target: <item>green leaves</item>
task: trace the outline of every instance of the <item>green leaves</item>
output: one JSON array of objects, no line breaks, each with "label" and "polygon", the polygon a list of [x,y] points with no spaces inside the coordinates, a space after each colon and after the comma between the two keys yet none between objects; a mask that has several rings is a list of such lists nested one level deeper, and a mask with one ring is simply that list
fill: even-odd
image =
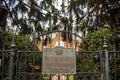
[{"label": "green leaves", "polygon": [[100,28],[99,30],[93,32],[89,32],[89,34],[87,34],[86,39],[91,45],[91,46],[97,50],[101,50],[103,45],[103,39],[106,38],[107,39],[107,43],[109,47],[109,49],[112,49],[114,47],[112,46],[114,41],[114,37],[112,36],[114,36],[114,32],[110,31],[112,30]]},{"label": "green leaves", "polygon": [[[61,9],[59,9],[55,6],[59,5],[58,2],[59,4],[58,0],[41,0],[43,1],[35,0],[29,0],[25,1],[23,0],[15,1],[17,0],[11,1],[13,0],[8,0],[8,3],[15,4],[12,9],[10,5],[9,7],[11,14],[11,15],[7,17],[11,17],[13,16],[14,20],[10,19],[8,21],[10,20],[10,23],[13,23],[12,26],[13,29],[13,26],[17,26],[18,33],[21,34],[27,35],[32,33],[34,30],[37,34],[41,34],[42,30],[46,29],[46,27],[51,27],[52,25],[53,29],[57,29],[58,25],[65,30],[66,30],[67,26],[69,29],[67,29],[71,31],[71,28],[75,27],[78,32],[81,31],[86,30],[87,28],[88,32],[90,32],[95,31],[101,28],[105,28],[106,26],[104,25],[108,25],[110,29],[112,27],[114,28],[108,13],[105,6],[104,6],[102,1],[92,0],[62,0],[61,4]],[[102,42],[98,40],[96,40],[99,42]],[[49,29],[51,28],[47,28]]]},{"label": "green leaves", "polygon": [[14,37],[15,38],[15,42],[16,48],[14,49],[20,50],[24,49],[27,44],[31,42],[30,39],[29,35],[24,36],[26,35],[16,35],[12,33],[5,31],[1,34],[1,38],[0,41],[1,39],[1,44],[0,48],[2,51],[3,47],[7,50],[11,49],[12,38]]}]

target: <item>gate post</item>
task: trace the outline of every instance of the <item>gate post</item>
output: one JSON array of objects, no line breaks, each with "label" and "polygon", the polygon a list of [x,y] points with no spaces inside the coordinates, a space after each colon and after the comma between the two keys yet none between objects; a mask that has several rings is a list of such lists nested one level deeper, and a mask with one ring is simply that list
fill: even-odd
[{"label": "gate post", "polygon": [[9,80],[12,80],[13,78],[12,79],[13,75],[13,62],[15,53],[14,50],[15,47],[14,38],[12,39],[11,48],[10,56],[9,69]]},{"label": "gate post", "polygon": [[109,80],[109,65],[108,52],[108,46],[106,42],[106,39],[104,39],[104,44],[103,45],[105,56],[105,80]]}]

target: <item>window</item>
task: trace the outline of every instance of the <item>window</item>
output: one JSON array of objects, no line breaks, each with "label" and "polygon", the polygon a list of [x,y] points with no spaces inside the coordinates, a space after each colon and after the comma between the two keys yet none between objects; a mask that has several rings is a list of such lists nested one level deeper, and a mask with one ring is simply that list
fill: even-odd
[{"label": "window", "polygon": [[55,45],[55,47],[58,46],[64,47],[64,42],[60,40],[61,41],[57,41]]}]

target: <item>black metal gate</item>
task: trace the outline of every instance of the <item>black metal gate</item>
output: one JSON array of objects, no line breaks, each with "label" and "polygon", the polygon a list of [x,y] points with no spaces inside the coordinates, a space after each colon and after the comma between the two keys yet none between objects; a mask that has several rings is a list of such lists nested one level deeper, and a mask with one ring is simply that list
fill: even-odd
[{"label": "black metal gate", "polygon": [[85,52],[80,52],[78,56],[77,54],[78,57],[77,62],[77,72],[76,79],[79,80],[104,80],[102,79],[103,77],[103,65],[102,56],[102,52],[100,51],[83,51]]},{"label": "black metal gate", "polygon": [[[56,31],[52,31],[44,33],[35,38],[34,38],[32,42],[28,44],[28,46],[23,49],[25,50],[19,50],[15,51],[14,48],[15,47],[14,40],[12,42],[11,46],[11,50],[0,50],[0,80],[119,80],[120,78],[120,52],[118,51],[108,51],[107,46],[105,40],[104,41],[104,46],[103,44],[104,50],[100,51],[97,51],[91,48],[93,50],[91,51],[85,50],[85,44],[90,47],[90,45],[81,37],[75,33],[74,33],[67,31],[62,31],[58,30]],[[61,43],[60,42],[61,33],[63,33],[67,37],[63,40],[66,41],[66,48],[68,48],[69,38],[68,36],[74,37],[75,38],[71,40],[73,41],[75,46],[74,47],[76,51],[76,74],[74,75],[70,74],[42,74],[42,56],[44,45],[44,39],[47,35],[48,36],[51,38],[52,38],[53,34],[58,34],[58,47]],[[30,51],[26,49],[31,46],[31,43],[36,42],[34,41],[38,38],[41,38],[42,47],[42,51],[37,50]],[[82,41],[82,46],[80,47],[81,49],[79,52],[77,49],[77,38],[81,39]],[[52,47],[52,39],[49,39],[50,47]],[[62,79],[61,76],[62,75],[63,75],[67,78],[66,79]],[[56,75],[57,75],[57,79],[53,79],[53,77]],[[32,46],[33,48],[35,47],[33,46]]]}]

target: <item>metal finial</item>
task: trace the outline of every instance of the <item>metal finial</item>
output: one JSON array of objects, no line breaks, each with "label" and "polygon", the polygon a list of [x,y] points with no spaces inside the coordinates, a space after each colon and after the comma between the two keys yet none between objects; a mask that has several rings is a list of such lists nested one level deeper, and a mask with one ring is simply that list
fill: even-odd
[{"label": "metal finial", "polygon": [[13,36],[11,46],[13,48],[15,48],[15,38]]},{"label": "metal finial", "polygon": [[104,39],[103,48],[107,48],[108,47],[105,36]]}]

